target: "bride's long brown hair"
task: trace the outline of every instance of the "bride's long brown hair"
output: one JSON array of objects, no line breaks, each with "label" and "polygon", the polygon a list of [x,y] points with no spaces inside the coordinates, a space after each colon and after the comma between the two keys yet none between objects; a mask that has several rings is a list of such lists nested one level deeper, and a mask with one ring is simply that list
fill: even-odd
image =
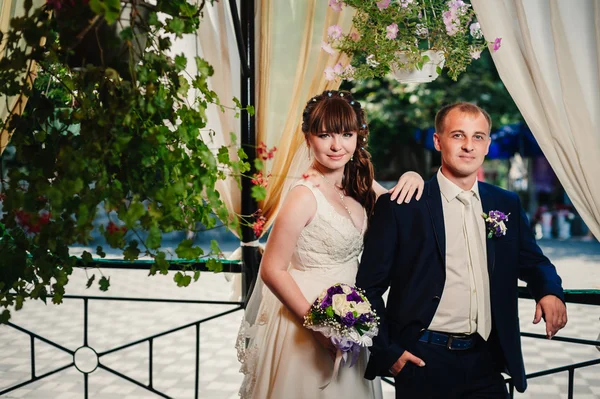
[{"label": "bride's long brown hair", "polygon": [[329,90],[310,99],[305,108],[303,114],[302,130],[307,140],[309,134],[316,135],[324,131],[332,133],[357,132],[357,145],[351,160],[345,165],[341,188],[345,193],[358,201],[365,209],[368,216],[372,214],[376,199],[376,195],[372,187],[374,178],[374,172],[370,154],[367,150],[369,131],[364,112],[359,102],[353,99],[351,93],[343,91]]}]

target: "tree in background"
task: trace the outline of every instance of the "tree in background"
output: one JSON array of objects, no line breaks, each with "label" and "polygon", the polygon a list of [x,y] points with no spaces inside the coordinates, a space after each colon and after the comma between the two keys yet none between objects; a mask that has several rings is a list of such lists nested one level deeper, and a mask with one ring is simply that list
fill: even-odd
[{"label": "tree in background", "polygon": [[432,175],[431,167],[440,165],[439,154],[424,148],[422,143],[415,138],[415,130],[433,127],[435,114],[443,105],[459,101],[474,102],[486,110],[491,115],[493,123],[492,130],[506,124],[523,122],[523,118],[499,77],[489,52],[483,52],[478,62],[472,63],[467,71],[454,82],[446,75],[442,75],[432,82],[424,84],[402,84],[389,77],[360,81],[344,81],[341,88],[352,92],[363,104],[367,112],[371,135],[369,149],[373,157],[377,178],[381,180],[393,180],[406,170],[416,170],[426,179]]}]

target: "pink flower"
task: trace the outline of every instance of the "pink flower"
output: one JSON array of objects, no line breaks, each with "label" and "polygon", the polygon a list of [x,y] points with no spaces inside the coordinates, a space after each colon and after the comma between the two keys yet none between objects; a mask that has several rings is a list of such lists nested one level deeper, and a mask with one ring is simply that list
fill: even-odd
[{"label": "pink flower", "polygon": [[358,32],[354,31],[350,33],[350,37],[352,41],[357,42],[360,40],[360,34]]},{"label": "pink flower", "polygon": [[501,46],[501,42],[502,38],[496,38],[493,44],[493,50],[494,52],[500,49]]},{"label": "pink flower", "polygon": [[342,10],[342,6],[346,5],[340,0],[329,0],[329,5],[332,9],[332,10],[336,12],[340,12]]},{"label": "pink flower", "polygon": [[335,53],[335,50],[332,48],[330,43],[323,41],[322,42],[321,49],[328,53],[332,55],[333,54]]},{"label": "pink flower", "polygon": [[391,0],[382,0],[376,3],[376,4],[380,11],[386,9],[389,5]]},{"label": "pink flower", "polygon": [[404,8],[408,7],[409,4],[413,3],[414,0],[401,0],[400,3],[401,7]]},{"label": "pink flower", "polygon": [[338,25],[333,25],[328,28],[328,36],[333,39],[337,39],[341,37],[342,35],[342,28]]},{"label": "pink flower", "polygon": [[340,62],[333,67],[329,66],[325,68],[324,73],[327,81],[335,80],[343,71],[343,68]]},{"label": "pink flower", "polygon": [[447,34],[451,36],[455,35],[458,31],[459,27],[459,22],[460,22],[454,9],[450,9],[442,13],[443,21],[445,25]]},{"label": "pink flower", "polygon": [[476,22],[470,25],[470,32],[471,36],[475,38],[475,39],[479,39],[483,37],[479,22]]},{"label": "pink flower", "polygon": [[481,50],[478,50],[472,49],[470,52],[472,59],[479,59],[481,54]]},{"label": "pink flower", "polygon": [[395,23],[391,24],[386,27],[386,37],[387,39],[392,40],[396,38],[399,30],[398,27],[399,26]]},{"label": "pink flower", "polygon": [[353,81],[354,79],[355,68],[351,65],[348,65],[345,69],[343,75],[345,80],[349,81]]}]

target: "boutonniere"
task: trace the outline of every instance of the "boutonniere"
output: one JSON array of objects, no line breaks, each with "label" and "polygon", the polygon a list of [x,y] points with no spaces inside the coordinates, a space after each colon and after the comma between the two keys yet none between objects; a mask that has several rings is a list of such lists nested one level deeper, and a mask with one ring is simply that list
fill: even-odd
[{"label": "boutonniere", "polygon": [[507,228],[505,224],[508,220],[508,216],[511,214],[504,214],[502,211],[493,210],[488,213],[481,213],[486,223],[487,229],[487,238],[497,237],[501,237],[506,234]]}]

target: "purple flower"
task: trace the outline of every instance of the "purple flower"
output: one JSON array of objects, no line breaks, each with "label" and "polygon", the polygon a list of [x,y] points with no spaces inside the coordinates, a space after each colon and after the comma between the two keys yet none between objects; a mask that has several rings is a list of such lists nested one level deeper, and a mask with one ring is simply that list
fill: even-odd
[{"label": "purple flower", "polygon": [[507,228],[505,224],[508,220],[508,216],[511,214],[504,214],[503,212],[495,210],[491,210],[488,214],[484,213],[482,215],[485,220],[487,228],[487,238],[498,237],[504,236],[507,232]]},{"label": "purple flower", "polygon": [[493,51],[495,52],[500,49],[501,45],[501,42],[502,38],[496,38],[493,44]]},{"label": "purple flower", "polygon": [[364,302],[363,298],[355,291],[352,291],[351,293],[347,295],[346,299],[349,301],[358,302]]},{"label": "purple flower", "polygon": [[324,309],[332,305],[332,298],[330,295],[326,295],[323,299],[320,305],[320,309]]},{"label": "purple flower", "polygon": [[351,311],[346,314],[346,316],[342,317],[341,320],[344,326],[349,327],[353,326],[358,320]]},{"label": "purple flower", "polygon": [[336,285],[329,288],[328,287],[327,294],[330,296],[332,296],[336,294],[340,294],[343,293],[343,289],[340,285]]}]

